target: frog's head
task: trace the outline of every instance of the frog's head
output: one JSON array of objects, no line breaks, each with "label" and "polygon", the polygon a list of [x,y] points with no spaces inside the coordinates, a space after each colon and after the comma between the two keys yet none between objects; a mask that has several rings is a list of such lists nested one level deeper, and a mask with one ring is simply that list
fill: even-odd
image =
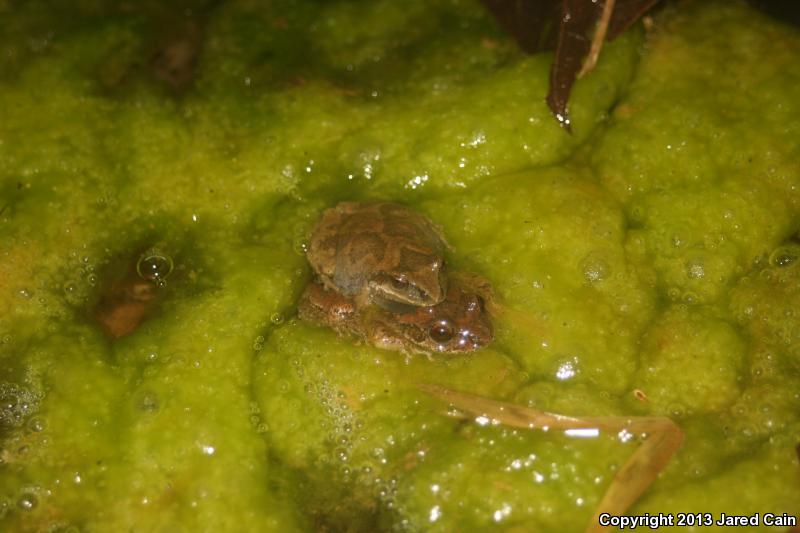
[{"label": "frog's head", "polygon": [[444,261],[438,258],[433,258],[426,265],[411,269],[401,269],[390,273],[382,272],[375,275],[369,282],[370,299],[378,305],[392,312],[399,312],[410,311],[409,307],[430,306],[438,304],[444,300],[447,288],[447,278],[444,266]]},{"label": "frog's head", "polygon": [[456,353],[473,351],[488,345],[493,337],[493,331],[489,315],[482,297],[463,290],[457,286],[451,286],[444,301],[434,306],[418,307],[407,312],[394,315],[396,330],[393,337],[401,337],[407,348],[426,353]]}]

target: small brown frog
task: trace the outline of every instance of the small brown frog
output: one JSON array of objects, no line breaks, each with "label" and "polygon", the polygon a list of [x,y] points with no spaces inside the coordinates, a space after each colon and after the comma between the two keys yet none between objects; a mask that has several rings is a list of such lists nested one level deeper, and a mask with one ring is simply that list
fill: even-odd
[{"label": "small brown frog", "polygon": [[307,286],[299,302],[299,315],[301,319],[331,327],[343,334],[352,334],[377,347],[394,351],[424,353],[456,353],[473,351],[487,345],[493,338],[492,326],[482,297],[464,288],[461,283],[455,282],[450,283],[445,299],[437,305],[417,307],[407,306],[405,312],[392,312],[374,305],[358,306],[356,301],[315,281]]},{"label": "small brown frog", "polygon": [[398,204],[386,202],[369,203],[343,202],[325,211],[310,238],[307,258],[324,286],[356,301],[359,306],[374,303],[391,311],[403,311],[408,306],[430,306],[443,302],[447,289],[444,255],[446,244],[438,228],[424,216]]}]

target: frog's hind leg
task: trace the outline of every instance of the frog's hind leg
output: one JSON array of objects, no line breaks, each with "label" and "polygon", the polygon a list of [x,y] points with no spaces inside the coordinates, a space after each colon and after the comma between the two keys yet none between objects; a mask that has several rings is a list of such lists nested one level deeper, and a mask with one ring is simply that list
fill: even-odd
[{"label": "frog's hind leg", "polygon": [[475,416],[485,416],[499,423],[518,428],[533,429],[593,430],[644,436],[642,443],[618,472],[608,488],[586,529],[586,533],[592,533],[605,530],[599,523],[599,516],[603,513],[622,515],[653,482],[683,442],[684,433],[671,419],[664,417],[571,417],[546,412],[515,404],[501,402],[432,385],[419,385],[423,391],[450,404],[460,410]]}]

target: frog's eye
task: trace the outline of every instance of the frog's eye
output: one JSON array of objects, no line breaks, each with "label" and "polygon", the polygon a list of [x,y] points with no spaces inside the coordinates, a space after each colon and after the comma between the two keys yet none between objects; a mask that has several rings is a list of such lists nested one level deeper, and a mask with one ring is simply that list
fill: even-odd
[{"label": "frog's eye", "polygon": [[402,278],[392,278],[391,283],[394,288],[398,290],[403,290],[407,289],[409,285],[407,280],[406,280]]},{"label": "frog's eye", "polygon": [[449,341],[453,338],[455,332],[453,327],[449,321],[445,320],[438,320],[429,330],[429,336],[434,342],[441,343],[445,343]]},{"label": "frog's eye", "polygon": [[405,294],[407,298],[413,299],[417,301],[425,301],[428,299],[426,294],[417,287],[404,278],[391,278],[391,285],[395,291]]}]

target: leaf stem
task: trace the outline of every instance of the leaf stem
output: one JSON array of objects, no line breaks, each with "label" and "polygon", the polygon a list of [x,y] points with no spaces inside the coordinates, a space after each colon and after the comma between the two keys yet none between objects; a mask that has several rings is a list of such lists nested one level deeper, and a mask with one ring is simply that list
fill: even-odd
[{"label": "leaf stem", "polygon": [[606,0],[604,4],[602,12],[592,39],[590,50],[584,61],[583,65],[577,76],[578,80],[594,69],[605,41],[612,13],[614,8],[615,0]]}]

